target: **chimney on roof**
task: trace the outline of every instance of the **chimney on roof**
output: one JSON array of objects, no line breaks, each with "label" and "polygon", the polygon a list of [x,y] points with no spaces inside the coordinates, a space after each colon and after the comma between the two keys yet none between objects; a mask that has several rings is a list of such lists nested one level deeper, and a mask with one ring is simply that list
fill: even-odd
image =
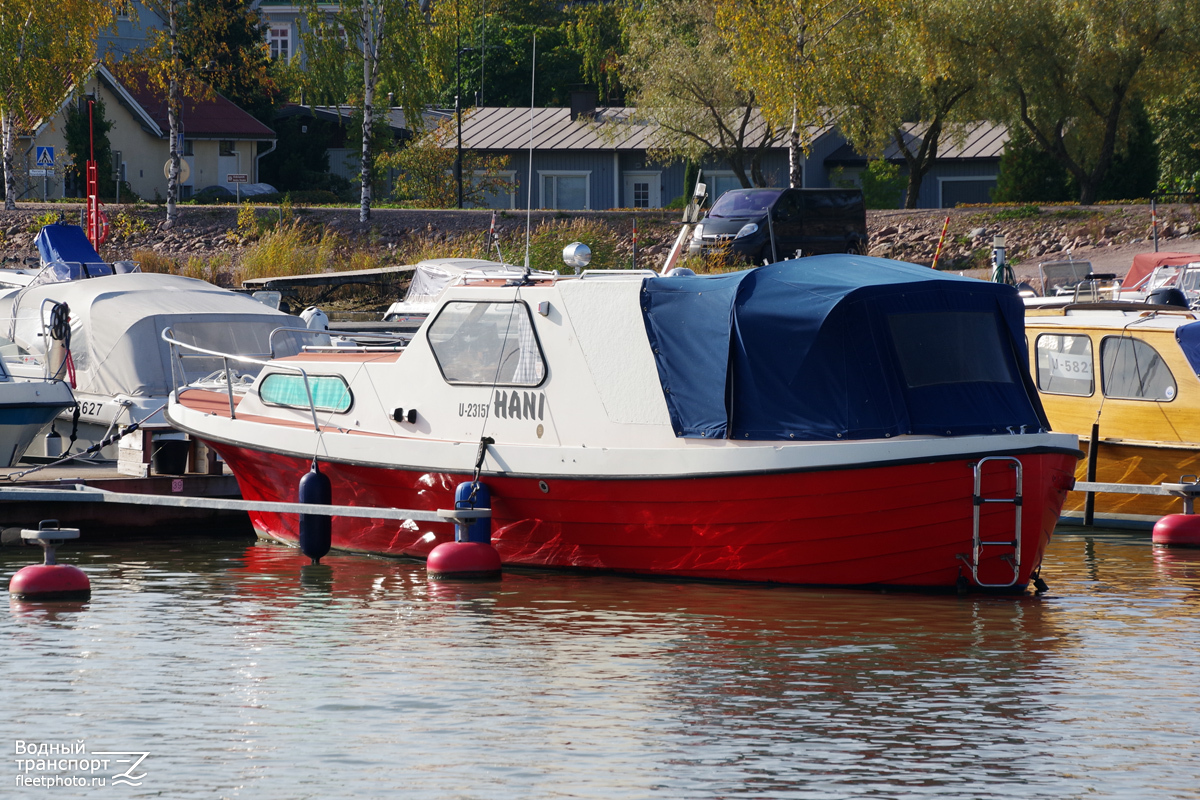
[{"label": "chimney on roof", "polygon": [[587,90],[575,90],[571,92],[570,99],[570,119],[573,121],[582,116],[586,117],[590,119],[595,117],[596,111],[596,94],[594,90],[589,89]]}]

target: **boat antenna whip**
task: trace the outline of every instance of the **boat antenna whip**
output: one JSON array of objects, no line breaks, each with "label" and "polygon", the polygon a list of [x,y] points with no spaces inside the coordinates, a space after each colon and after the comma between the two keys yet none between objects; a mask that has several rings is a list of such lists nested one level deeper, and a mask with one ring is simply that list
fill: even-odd
[{"label": "boat antenna whip", "polygon": [[523,281],[527,281],[530,273],[531,210],[532,206],[532,170],[534,146],[534,101],[536,81],[536,32],[533,37],[531,69],[531,95],[529,145],[527,188],[527,211],[526,234]]}]

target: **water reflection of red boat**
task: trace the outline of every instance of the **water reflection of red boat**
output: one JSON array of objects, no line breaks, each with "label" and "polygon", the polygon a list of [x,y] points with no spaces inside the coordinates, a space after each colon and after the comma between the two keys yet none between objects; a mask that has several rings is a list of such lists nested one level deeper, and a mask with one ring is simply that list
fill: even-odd
[{"label": "water reflection of red boat", "polygon": [[[952,588],[965,583],[1022,592],[1039,565],[1079,456],[1075,437],[1049,433],[1027,366],[1020,302],[1012,288],[959,278],[898,262],[852,256],[820,256],[729,275],[656,278],[634,273],[509,281],[467,276],[444,291],[435,311],[403,353],[315,351],[269,362],[251,388],[233,383],[226,394],[192,388],[177,393],[167,412],[172,424],[211,444],[232,468],[247,500],[289,501],[315,456],[332,483],[334,503],[430,510],[452,506],[454,486],[469,479],[474,466],[491,491],[495,546],[506,564],[802,584]],[[341,550],[422,558],[452,535],[448,525],[335,518],[332,545]],[[291,543],[299,539],[295,515],[251,513],[259,535]]]}]

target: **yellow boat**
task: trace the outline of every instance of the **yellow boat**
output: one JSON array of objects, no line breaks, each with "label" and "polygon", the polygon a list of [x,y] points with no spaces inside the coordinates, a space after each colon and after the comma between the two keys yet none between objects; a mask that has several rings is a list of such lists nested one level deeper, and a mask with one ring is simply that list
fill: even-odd
[{"label": "yellow boat", "polygon": [[[1128,303],[1102,303],[1074,304],[1061,308],[1027,308],[1025,323],[1032,371],[1052,430],[1076,433],[1086,453],[1093,424],[1098,424],[1097,482],[1160,485],[1200,473],[1200,314],[1186,309]],[[1164,515],[1182,512],[1182,499],[1165,495],[1105,494],[1095,495],[1096,524],[1148,526]],[[1063,508],[1064,519],[1082,520],[1085,494],[1071,491]],[[1086,479],[1087,460],[1082,460],[1077,469],[1077,480]]]}]

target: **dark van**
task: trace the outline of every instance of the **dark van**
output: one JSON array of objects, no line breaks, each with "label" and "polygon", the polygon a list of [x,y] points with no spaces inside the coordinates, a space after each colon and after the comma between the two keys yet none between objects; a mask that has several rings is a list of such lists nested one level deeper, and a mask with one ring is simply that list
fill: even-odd
[{"label": "dark van", "polygon": [[[726,249],[729,255],[757,264],[786,260],[801,255],[836,253],[865,253],[867,243],[866,217],[862,191],[855,189],[823,189],[765,188],[727,191],[719,198],[705,217],[695,227],[689,248],[690,256]],[[773,231],[775,241],[773,249],[770,239]]]}]

